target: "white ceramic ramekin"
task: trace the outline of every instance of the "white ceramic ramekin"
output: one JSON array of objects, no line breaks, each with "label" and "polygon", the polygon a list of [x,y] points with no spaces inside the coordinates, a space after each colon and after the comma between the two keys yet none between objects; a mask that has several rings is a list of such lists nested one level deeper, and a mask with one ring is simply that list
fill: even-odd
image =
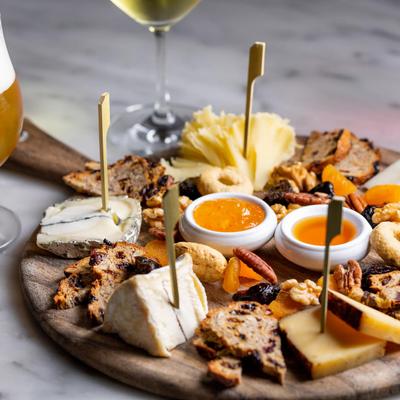
[{"label": "white ceramic ramekin", "polygon": [[[218,250],[226,256],[231,256],[233,247],[243,247],[250,250],[254,250],[261,247],[273,237],[277,224],[277,219],[273,210],[263,201],[255,196],[238,193],[231,193],[225,192],[206,195],[195,200],[186,210],[179,223],[179,229],[181,234],[186,241],[202,243],[214,248]],[[219,232],[206,229],[198,225],[195,221],[193,215],[195,208],[205,201],[219,199],[221,198],[236,198],[253,202],[260,206],[264,210],[265,218],[260,224],[253,228],[247,230],[236,232]]]},{"label": "white ceramic ramekin", "polygon": [[[311,270],[322,271],[323,267],[324,253],[324,246],[314,245],[308,244],[300,241],[294,237],[293,230],[296,223],[305,218],[315,216],[327,215],[327,205],[314,205],[300,208],[290,213],[281,221],[276,230],[275,235],[275,243],[278,250],[284,257],[296,264]],[[347,219],[355,225],[356,229],[356,235],[354,239],[346,243],[339,245],[334,245],[330,247],[330,265],[333,266],[346,263],[350,259],[361,260],[368,254],[369,248],[369,239],[372,229],[366,219],[358,213],[348,208],[343,208],[343,219]]]}]

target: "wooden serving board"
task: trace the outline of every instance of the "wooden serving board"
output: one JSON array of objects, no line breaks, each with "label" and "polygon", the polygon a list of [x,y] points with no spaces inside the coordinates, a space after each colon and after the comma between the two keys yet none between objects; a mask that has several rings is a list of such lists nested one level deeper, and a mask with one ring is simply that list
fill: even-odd
[{"label": "wooden serving board", "polygon": [[[20,270],[21,286],[29,308],[40,325],[49,336],[67,351],[82,361],[109,376],[134,387],[160,395],[178,399],[361,399],[379,398],[400,391],[400,346],[392,346],[385,357],[336,375],[313,381],[306,378],[301,370],[290,362],[287,378],[284,385],[276,384],[264,376],[255,376],[244,374],[242,384],[235,388],[222,390],[209,382],[206,376],[206,361],[199,356],[193,346],[189,343],[184,344],[173,350],[171,358],[157,358],[149,356],[143,351],[126,344],[116,336],[104,334],[97,328],[92,329],[86,318],[86,310],[82,307],[66,310],[57,310],[53,308],[52,298],[56,290],[58,281],[63,277],[63,268],[71,262],[56,257],[37,248],[35,242],[36,233],[34,233],[26,246]],[[272,241],[258,252],[272,264],[280,280],[295,278],[302,280],[306,278],[316,279],[319,275],[292,264],[279,255]],[[224,303],[231,298],[221,290],[219,285],[206,285],[210,308]],[[400,154],[387,150],[382,150],[384,164],[389,164],[399,158]],[[363,262],[367,265],[382,263],[376,255],[370,254]]]}]

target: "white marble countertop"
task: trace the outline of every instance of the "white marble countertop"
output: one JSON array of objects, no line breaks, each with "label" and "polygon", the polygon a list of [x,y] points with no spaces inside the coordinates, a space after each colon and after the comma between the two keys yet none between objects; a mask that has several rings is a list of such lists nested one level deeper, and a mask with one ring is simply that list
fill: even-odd
[{"label": "white marble countertop", "polygon": [[[358,134],[372,138],[381,145],[400,150],[399,132],[400,128],[400,3],[395,0],[246,0],[204,0],[187,18],[177,25],[169,35],[168,64],[171,93],[175,101],[201,106],[211,103],[218,109],[237,112],[243,112],[248,45],[254,40],[268,41],[266,77],[257,84],[254,109],[273,111],[290,118],[298,133],[303,135],[313,129],[328,129],[347,126]],[[49,0],[0,0],[0,6],[7,43],[22,85],[26,115],[48,132],[92,157],[97,153],[96,104],[99,94],[106,89],[111,92],[113,113],[132,103],[153,101],[153,42],[150,33],[120,12],[108,1],[86,0],[53,1]],[[20,292],[18,278],[18,265],[24,243],[38,223],[42,212],[50,204],[65,197],[63,187],[2,169],[0,173],[0,203],[14,210],[21,218],[23,231],[16,244],[0,255],[0,399],[141,399],[153,397],[111,380],[75,360],[59,348],[43,333],[27,311]]]}]

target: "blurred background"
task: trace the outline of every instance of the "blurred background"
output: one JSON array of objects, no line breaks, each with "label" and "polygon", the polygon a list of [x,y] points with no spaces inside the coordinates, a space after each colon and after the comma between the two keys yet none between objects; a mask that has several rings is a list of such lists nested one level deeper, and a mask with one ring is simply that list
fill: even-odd
[{"label": "blurred background", "polygon": [[[397,0],[248,0],[203,0],[192,12],[172,29],[167,38],[167,68],[170,93],[174,101],[199,107],[212,104],[215,109],[236,112],[244,112],[248,46],[255,40],[267,41],[266,76],[256,83],[254,110],[275,112],[290,119],[298,134],[307,134],[314,129],[350,128],[358,135],[379,138],[382,145],[400,149],[398,141],[400,100],[399,87],[400,45],[400,7]],[[131,103],[153,102],[154,98],[155,60],[154,39],[145,28],[132,20],[109,1],[89,0],[54,1],[50,0],[0,0],[4,31],[11,57],[20,79],[24,98],[25,114],[46,131],[92,156],[97,154],[95,139],[97,132],[96,102],[100,93],[107,89],[111,93],[112,111],[114,115]]]}]

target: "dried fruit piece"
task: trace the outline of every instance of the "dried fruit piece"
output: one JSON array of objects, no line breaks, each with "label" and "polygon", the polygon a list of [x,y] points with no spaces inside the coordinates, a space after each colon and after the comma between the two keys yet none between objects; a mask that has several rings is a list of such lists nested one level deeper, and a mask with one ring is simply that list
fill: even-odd
[{"label": "dried fruit piece", "polygon": [[[330,274],[329,276],[328,287],[329,289],[337,291],[338,290],[335,278],[334,278],[333,274]],[[321,287],[322,289],[323,285],[324,277],[322,276],[318,279],[317,284],[317,285]]]},{"label": "dried fruit piece", "polygon": [[356,192],[357,188],[355,185],[333,166],[334,165],[329,164],[323,169],[322,176],[322,181],[328,181],[332,183],[334,187],[334,190],[337,195],[344,196],[348,195],[352,193]]},{"label": "dried fruit piece", "polygon": [[281,180],[278,184],[273,186],[268,189],[264,196],[264,200],[267,204],[271,206],[278,203],[278,204],[287,205],[288,203],[284,198],[284,194],[288,192],[294,192],[293,188],[290,183],[286,180]]},{"label": "dried fruit piece", "polygon": [[240,262],[238,258],[234,257],[232,257],[229,261],[224,273],[223,285],[222,285],[224,290],[229,293],[234,293],[239,289],[240,285],[239,275],[240,271]]},{"label": "dried fruit piece", "polygon": [[163,240],[152,240],[145,245],[145,251],[147,256],[158,260],[159,263],[163,266],[168,265],[168,258],[166,246],[166,242]]},{"label": "dried fruit piece", "polygon": [[361,214],[373,228],[377,225],[373,222],[373,216],[375,212],[376,207],[374,206],[370,206],[368,205],[363,211]]},{"label": "dried fruit piece", "polygon": [[263,280],[263,277],[255,272],[255,271],[246,265],[246,264],[239,260],[240,266],[240,271],[239,276],[245,278],[257,281],[259,281]]},{"label": "dried fruit piece", "polygon": [[179,190],[180,196],[185,196],[192,200],[195,200],[201,196],[197,188],[197,178],[188,178],[183,181],[179,183]]},{"label": "dried fruit piece", "polygon": [[314,305],[319,304],[319,296],[322,289],[314,282],[308,279],[303,282],[299,282],[295,279],[289,279],[281,284],[281,289],[277,297],[269,306],[275,318],[279,319],[301,310],[310,305]]},{"label": "dried fruit piece", "polygon": [[262,282],[253,286],[246,290],[240,291],[234,294],[233,299],[235,301],[254,301],[258,302],[262,304],[270,304],[277,296],[280,290],[280,285],[274,285],[264,282]]},{"label": "dried fruit piece", "polygon": [[317,185],[309,191],[310,194],[323,193],[327,194],[331,199],[335,194],[333,184],[330,182],[328,180]]},{"label": "dried fruit piece", "polygon": [[303,305],[293,300],[288,292],[280,291],[276,299],[270,303],[269,307],[273,314],[274,318],[280,319],[286,316],[294,313],[304,308]]},{"label": "dried fruit piece", "polygon": [[387,203],[393,203],[400,202],[400,185],[378,185],[369,189],[365,194],[365,199],[369,205],[381,206]]}]

